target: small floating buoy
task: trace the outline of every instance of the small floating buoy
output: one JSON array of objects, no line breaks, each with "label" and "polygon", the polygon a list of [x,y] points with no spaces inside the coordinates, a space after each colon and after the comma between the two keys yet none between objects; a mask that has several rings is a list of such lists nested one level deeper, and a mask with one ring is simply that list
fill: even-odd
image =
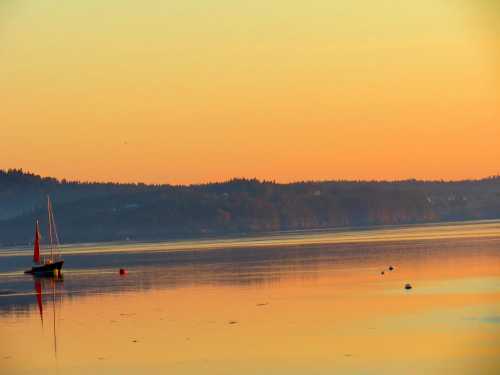
[{"label": "small floating buoy", "polygon": [[384,275],[386,273],[383,271],[381,271],[381,275]]},{"label": "small floating buoy", "polygon": [[122,268],[119,269],[119,274],[122,275],[123,275],[127,274],[127,270]]},{"label": "small floating buoy", "polygon": [[411,284],[407,283],[406,283],[404,288],[407,290],[413,289],[412,288]]},{"label": "small floating buoy", "polygon": [[389,272],[390,271],[394,270],[394,267],[393,266],[389,266],[388,270],[389,268]]}]

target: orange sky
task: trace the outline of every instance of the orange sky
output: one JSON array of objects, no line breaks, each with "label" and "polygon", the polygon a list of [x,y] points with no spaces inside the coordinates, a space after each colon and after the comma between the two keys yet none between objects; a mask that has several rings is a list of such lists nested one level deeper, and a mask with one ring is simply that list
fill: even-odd
[{"label": "orange sky", "polygon": [[224,0],[169,2],[89,1],[63,4],[55,0],[4,1],[0,6],[0,168],[18,168],[68,179],[186,183],[222,180],[238,176],[287,181],[310,179],[400,179],[405,178],[456,179],[489,176],[500,172],[500,52],[500,7],[492,0],[424,0],[417,2],[354,0],[313,0],[306,5],[297,1],[254,1],[245,5]]}]

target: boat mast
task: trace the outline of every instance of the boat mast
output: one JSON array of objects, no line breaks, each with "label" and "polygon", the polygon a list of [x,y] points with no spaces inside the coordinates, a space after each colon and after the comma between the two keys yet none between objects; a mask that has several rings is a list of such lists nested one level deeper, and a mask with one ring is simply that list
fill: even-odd
[{"label": "boat mast", "polygon": [[60,244],[55,220],[52,206],[51,201],[49,196],[47,195],[48,216],[49,224],[49,234],[51,246],[51,259],[53,262],[54,258],[54,252],[59,249],[58,248],[59,244]]},{"label": "boat mast", "polygon": [[50,246],[50,259],[52,262],[53,258],[53,243],[52,224],[51,205],[50,198],[48,194],[47,197],[47,201],[48,219],[49,235],[50,243],[49,248]]}]

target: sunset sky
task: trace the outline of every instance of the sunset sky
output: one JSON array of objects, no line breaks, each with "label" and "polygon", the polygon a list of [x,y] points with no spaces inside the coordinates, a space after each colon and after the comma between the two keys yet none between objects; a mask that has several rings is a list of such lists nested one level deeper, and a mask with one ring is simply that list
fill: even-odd
[{"label": "sunset sky", "polygon": [[258,0],[248,1],[206,0],[160,1],[94,0],[62,2],[55,0],[0,1],[0,168],[20,168],[44,175],[83,180],[168,183],[190,183],[225,180],[234,177],[254,177],[284,182],[315,179],[457,179],[482,177],[500,173],[500,2],[495,0],[447,0],[393,1],[353,0]]}]

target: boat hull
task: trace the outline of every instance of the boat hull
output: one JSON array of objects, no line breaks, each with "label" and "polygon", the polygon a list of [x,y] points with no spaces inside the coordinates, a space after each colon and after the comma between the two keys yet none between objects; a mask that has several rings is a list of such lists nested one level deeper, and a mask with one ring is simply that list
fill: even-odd
[{"label": "boat hull", "polygon": [[30,270],[26,270],[24,274],[43,275],[53,275],[55,271],[56,272],[60,273],[61,270],[64,263],[64,261],[56,261],[58,262],[49,263],[39,266],[32,267]]}]

